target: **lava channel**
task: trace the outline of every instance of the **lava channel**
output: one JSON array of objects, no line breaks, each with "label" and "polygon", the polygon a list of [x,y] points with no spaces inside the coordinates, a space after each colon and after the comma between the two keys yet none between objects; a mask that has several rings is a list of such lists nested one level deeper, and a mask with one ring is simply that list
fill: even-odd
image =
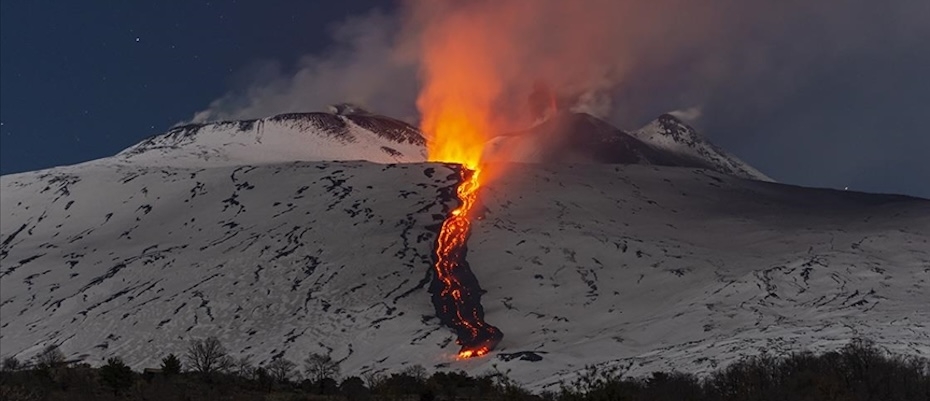
[{"label": "lava channel", "polygon": [[456,191],[460,204],[457,208],[453,210],[443,223],[437,239],[434,257],[435,278],[431,284],[432,301],[441,322],[455,330],[457,337],[457,342],[461,347],[457,357],[461,359],[485,355],[501,341],[503,334],[499,329],[485,322],[483,308],[480,302],[482,291],[466,260],[467,242],[471,228],[470,213],[476,201],[479,186],[479,170],[471,170],[461,167],[460,171],[461,179]]}]

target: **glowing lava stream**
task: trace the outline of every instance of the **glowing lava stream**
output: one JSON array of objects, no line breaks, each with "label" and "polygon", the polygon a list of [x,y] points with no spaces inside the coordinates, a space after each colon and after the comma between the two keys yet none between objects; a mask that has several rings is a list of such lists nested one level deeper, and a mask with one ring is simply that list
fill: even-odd
[{"label": "glowing lava stream", "polygon": [[462,346],[457,357],[461,359],[485,355],[499,343],[503,335],[500,330],[484,321],[484,312],[480,302],[481,290],[465,259],[467,241],[471,228],[470,213],[475,203],[480,185],[479,176],[481,170],[472,170],[462,167],[460,171],[461,179],[456,191],[461,204],[453,210],[443,223],[437,239],[435,254],[435,270],[438,281],[433,282],[442,284],[442,289],[433,288],[433,302],[443,323],[454,328],[458,336],[457,343]]}]

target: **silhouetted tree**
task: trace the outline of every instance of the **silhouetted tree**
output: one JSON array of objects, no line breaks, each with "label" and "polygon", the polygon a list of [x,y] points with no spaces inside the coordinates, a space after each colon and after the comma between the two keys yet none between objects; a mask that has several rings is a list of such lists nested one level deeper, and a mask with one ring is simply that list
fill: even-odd
[{"label": "silhouetted tree", "polygon": [[255,368],[253,364],[250,356],[246,355],[241,357],[235,361],[234,371],[237,377],[244,379],[253,379],[255,372]]},{"label": "silhouetted tree", "polygon": [[426,386],[438,396],[442,396],[451,398],[459,396],[464,396],[471,397],[483,394],[490,394],[493,390],[494,386],[492,378],[487,376],[481,377],[472,377],[464,372],[460,371],[458,372],[435,372],[426,382]]},{"label": "silhouetted tree", "polygon": [[317,384],[318,394],[325,395],[334,395],[338,393],[339,389],[339,383],[335,379],[327,377],[321,380]]},{"label": "silhouetted tree", "polygon": [[176,375],[180,373],[182,368],[181,362],[179,358],[173,354],[169,354],[161,360],[161,369],[163,374],[168,376],[172,375]]},{"label": "silhouetted tree", "polygon": [[663,372],[654,372],[650,378],[644,380],[645,387],[643,391],[647,399],[654,400],[665,400],[696,401],[704,399],[703,390],[699,381],[694,375],[684,373],[676,372],[667,373]]},{"label": "silhouetted tree", "polygon": [[338,377],[340,370],[339,363],[333,360],[331,356],[315,353],[311,353],[304,361],[304,367],[307,378],[312,380],[316,383],[321,383],[323,379],[329,378],[334,380]]},{"label": "silhouetted tree", "polygon": [[115,396],[122,390],[127,389],[132,386],[134,377],[131,369],[118,357],[114,357],[108,359],[106,364],[99,369],[99,375],[102,382],[113,390]]},{"label": "silhouetted tree", "polygon": [[518,382],[510,378],[510,369],[503,371],[499,370],[496,364],[492,364],[493,372],[490,373],[488,377],[493,380],[495,391],[498,395],[508,400],[515,400],[534,399],[532,393],[520,386]]},{"label": "silhouetted tree", "polygon": [[413,394],[421,395],[421,399],[426,399],[432,396],[432,392],[426,387],[425,381],[421,381],[416,378],[403,373],[395,373],[378,381],[374,386],[370,386],[373,392],[382,395],[399,396]]},{"label": "silhouetted tree", "polygon": [[227,374],[235,373],[237,365],[237,361],[229,355],[225,355],[219,359],[216,371]]},{"label": "silhouetted tree", "polygon": [[409,376],[413,378],[419,382],[425,382],[428,377],[426,369],[420,364],[415,364],[404,369],[401,373],[402,374]]},{"label": "silhouetted tree", "polygon": [[48,345],[38,354],[34,358],[35,366],[41,370],[47,370],[58,367],[64,364],[65,358],[63,352],[59,349],[58,345]]},{"label": "silhouetted tree", "polygon": [[269,363],[266,367],[268,373],[275,382],[282,383],[289,381],[292,378],[296,364],[289,360],[282,358],[276,358]]},{"label": "silhouetted tree", "polygon": [[227,352],[223,346],[217,338],[211,336],[204,340],[193,340],[186,355],[189,368],[202,374],[211,374],[218,371],[227,357]]},{"label": "silhouetted tree", "polygon": [[[842,349],[821,354],[806,352],[777,357],[768,355],[748,357],[719,370],[702,380],[689,373],[656,372],[646,377],[628,377],[622,369],[589,366],[559,392],[531,394],[495,368],[489,375],[473,377],[461,372],[437,372],[424,380],[423,370],[414,365],[383,380],[378,374],[369,373],[366,377],[376,386],[366,386],[359,377],[347,378],[336,389],[336,382],[330,378],[304,380],[300,387],[308,392],[326,394],[312,399],[357,401],[384,400],[422,400],[595,401],[619,400],[634,401],[780,401],[784,400],[883,401],[930,400],[930,360],[915,356],[893,356],[868,341],[855,341]],[[104,366],[93,368],[83,363],[63,365],[64,355],[54,348],[36,356],[36,362],[51,368],[46,371],[8,371],[16,363],[5,361],[4,371],[0,376],[0,400],[64,400],[128,399],[130,388],[134,399],[178,400],[189,394],[206,400],[308,399],[290,385],[275,385],[275,381],[293,381],[296,371],[294,363],[279,358],[253,372],[257,381],[237,380],[221,376],[206,381],[188,380],[137,380],[139,374],[133,372],[118,358],[109,359]],[[180,370],[180,359],[169,354],[163,360],[162,371]],[[247,357],[236,359],[234,372],[246,372],[251,365]],[[260,389],[269,393],[256,394]]]},{"label": "silhouetted tree", "polygon": [[16,357],[12,356],[7,356],[9,357],[4,358],[0,369],[5,372],[9,372],[16,371],[22,369],[23,365],[21,361],[19,361]]},{"label": "silhouetted tree", "polygon": [[347,401],[368,401],[371,397],[371,392],[365,385],[364,381],[360,378],[355,376],[344,379],[339,388],[339,393],[346,397]]},{"label": "silhouetted tree", "polygon": [[271,389],[274,383],[273,379],[265,367],[257,367],[254,374],[256,380],[261,388],[267,391]]},{"label": "silhouetted tree", "polygon": [[366,384],[369,389],[373,389],[377,387],[385,380],[385,376],[381,373],[373,370],[363,373],[363,378]]}]

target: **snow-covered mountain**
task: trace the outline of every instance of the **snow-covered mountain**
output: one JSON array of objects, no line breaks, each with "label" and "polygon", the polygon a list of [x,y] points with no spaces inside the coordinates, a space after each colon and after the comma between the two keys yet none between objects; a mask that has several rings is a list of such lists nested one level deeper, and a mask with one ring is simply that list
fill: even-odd
[{"label": "snow-covered mountain", "polygon": [[[907,197],[812,189],[742,179],[707,169],[615,164],[505,164],[496,180],[486,184],[479,198],[482,213],[468,242],[468,263],[484,290],[485,319],[505,333],[497,350],[487,357],[457,362],[453,331],[438,322],[428,291],[435,231],[454,204],[449,198],[459,176],[454,166],[421,162],[422,140],[377,126],[410,127],[371,115],[300,114],[240,123],[207,124],[189,133],[180,128],[142,143],[115,156],[83,164],[0,177],[0,354],[28,357],[52,342],[69,355],[96,363],[116,354],[136,368],[155,366],[166,352],[183,353],[189,340],[215,334],[235,356],[250,355],[261,363],[280,355],[298,361],[310,352],[330,352],[349,376],[377,369],[395,370],[418,363],[432,369],[462,369],[479,374],[495,365],[526,385],[544,389],[588,364],[623,366],[633,375],[664,369],[704,372],[750,353],[832,349],[859,335],[897,352],[930,356],[930,309],[930,201]],[[402,153],[402,165],[353,160],[393,161],[381,145]],[[628,143],[648,158],[657,148]],[[321,131],[334,125],[348,127],[340,136]]]},{"label": "snow-covered mountain", "polygon": [[739,177],[764,181],[772,181],[771,179],[735,156],[713,144],[684,122],[670,114],[664,114],[639,130],[633,131],[628,134],[655,148],[669,152],[689,161],[689,165],[696,167],[702,167]]},{"label": "snow-covered mountain", "polygon": [[[426,162],[426,139],[416,128],[402,121],[370,113],[349,103],[332,106],[332,113],[317,112],[283,114],[264,119],[193,124],[176,127],[163,134],[152,137],[115,155],[117,159],[132,164],[196,167],[228,166],[296,161],[335,160],[365,160],[380,163]],[[669,114],[663,115],[642,129],[627,133],[598,118],[582,113],[563,112],[556,114],[541,124],[520,132],[509,133],[491,140],[487,157],[498,162],[563,163],[604,163],[637,164],[703,168],[744,178],[771,181],[767,176],[711,143],[689,126]]]},{"label": "snow-covered mountain", "polygon": [[155,136],[125,150],[115,156],[119,161],[139,165],[185,167],[209,167],[314,160],[365,160],[382,163],[411,162],[422,162],[426,160],[425,141],[416,128],[404,122],[384,116],[374,115],[351,108],[335,108],[340,113],[293,113],[255,120],[193,124],[176,127],[161,135]]},{"label": "snow-covered mountain", "polygon": [[509,133],[493,139],[488,147],[486,158],[499,162],[512,162],[549,164],[584,163],[636,164],[678,166],[683,166],[689,161],[661,149],[657,149],[633,137],[604,121],[585,113],[562,112],[554,115],[537,125],[522,131]]},{"label": "snow-covered mountain", "polygon": [[637,164],[703,168],[743,178],[767,181],[771,179],[731,154],[713,144],[688,125],[671,115],[665,114],[639,130],[628,132],[619,129],[602,120],[585,113],[559,112],[530,129],[506,134],[494,139],[491,143],[488,158],[495,160],[509,162],[542,163],[604,163]]}]

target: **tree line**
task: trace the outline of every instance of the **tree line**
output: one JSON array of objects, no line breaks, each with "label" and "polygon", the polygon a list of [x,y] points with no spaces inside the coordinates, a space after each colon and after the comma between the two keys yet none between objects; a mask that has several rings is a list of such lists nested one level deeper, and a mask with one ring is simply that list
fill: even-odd
[{"label": "tree line", "polygon": [[816,355],[805,351],[779,357],[765,354],[747,357],[701,378],[692,374],[677,372],[655,372],[645,377],[628,377],[619,369],[588,366],[573,379],[547,391],[532,393],[495,368],[493,372],[477,376],[461,372],[438,371],[431,374],[423,366],[415,365],[391,374],[369,373],[361,377],[342,377],[339,362],[324,354],[310,353],[299,363],[280,357],[257,367],[249,357],[233,358],[216,337],[193,340],[183,356],[169,354],[162,357],[159,368],[135,372],[118,357],[110,358],[98,368],[78,361],[68,361],[58,346],[48,346],[26,363],[12,357],[3,358],[0,374],[0,400],[18,401],[73,400],[281,400],[341,400],[352,401],[423,400],[642,401],[828,400],[833,401],[885,400],[890,401],[930,400],[930,362],[926,358],[889,355],[869,341],[855,340],[839,350]]}]

